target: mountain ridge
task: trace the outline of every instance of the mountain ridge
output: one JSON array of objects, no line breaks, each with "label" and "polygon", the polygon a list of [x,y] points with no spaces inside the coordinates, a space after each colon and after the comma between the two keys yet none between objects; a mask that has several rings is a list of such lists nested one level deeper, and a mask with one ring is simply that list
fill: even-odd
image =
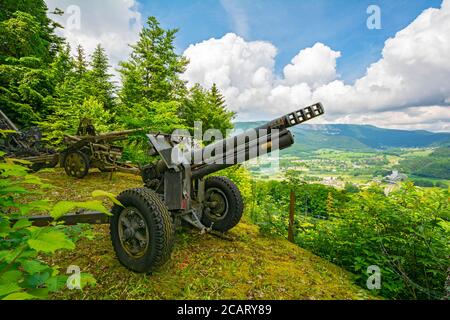
[{"label": "mountain ridge", "polygon": [[[296,136],[296,142],[293,148],[302,151],[309,151],[327,148],[332,149],[355,151],[364,151],[383,150],[395,148],[414,148],[435,147],[450,144],[450,132],[432,132],[424,130],[409,130],[381,128],[373,125],[343,124],[304,124],[288,129]],[[245,130],[251,128],[257,127],[267,122],[265,121],[249,121],[245,122],[235,122],[235,129]]]}]

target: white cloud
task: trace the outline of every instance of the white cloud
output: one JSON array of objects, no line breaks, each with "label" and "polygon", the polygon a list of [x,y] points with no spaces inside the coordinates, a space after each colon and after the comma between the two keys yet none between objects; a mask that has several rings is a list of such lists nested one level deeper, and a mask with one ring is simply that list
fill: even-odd
[{"label": "white cloud", "polygon": [[300,83],[307,83],[310,87],[317,88],[334,80],[337,78],[336,69],[336,59],[340,57],[341,53],[332,50],[328,47],[321,43],[317,43],[311,48],[307,48],[302,50],[292,59],[291,63],[284,68],[284,78],[288,84],[293,85]]},{"label": "white cloud", "polygon": [[[118,62],[126,59],[131,51],[128,45],[137,41],[142,26],[141,15],[138,10],[136,0],[110,0],[106,1],[84,0],[78,0],[75,2],[72,0],[45,0],[50,12],[57,7],[66,13],[62,16],[58,16],[50,15],[50,17],[66,28],[58,31],[61,35],[65,37],[71,46],[73,52],[80,43],[84,47],[87,54],[91,54],[99,42],[105,49],[110,58],[111,63],[113,67],[117,67]],[[74,5],[79,8],[80,15],[79,19],[80,23],[79,28],[74,28],[74,21],[76,21],[76,11],[68,10]]]},{"label": "white cloud", "polygon": [[319,42],[312,47],[301,50],[283,70],[283,77],[277,77],[274,72],[274,67],[277,50],[271,43],[259,41],[247,41],[234,34],[228,34],[220,39],[212,39],[190,46],[184,53],[191,61],[184,76],[190,84],[199,83],[209,88],[214,82],[221,88],[231,109],[239,112],[241,119],[261,118],[283,113],[294,108],[319,101],[323,102],[327,111],[326,121],[344,121],[358,123],[371,123],[385,127],[418,128],[426,128],[436,131],[449,129],[450,73],[450,0],[445,0],[440,9],[426,9],[417,19],[386,42],[380,60],[369,67],[365,75],[356,81],[354,85],[345,84],[336,73],[336,61],[342,54]]},{"label": "white cloud", "polygon": [[345,123],[352,124],[356,123],[361,124],[370,124],[382,127],[401,129],[439,131],[450,131],[450,107],[446,106],[428,106],[424,107],[411,107],[397,111],[375,112],[369,112],[365,114],[347,115],[335,118],[332,122]]}]

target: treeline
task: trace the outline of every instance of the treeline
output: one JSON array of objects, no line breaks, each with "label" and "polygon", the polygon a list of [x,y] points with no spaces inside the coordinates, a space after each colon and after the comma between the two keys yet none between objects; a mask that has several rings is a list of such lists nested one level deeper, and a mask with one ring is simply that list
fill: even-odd
[{"label": "treeline", "polygon": [[318,184],[308,184],[296,172],[288,172],[285,181],[257,181],[253,183],[251,200],[247,202],[251,220],[260,226],[260,232],[287,237],[289,220],[290,191],[295,193],[295,243],[304,248],[354,273],[356,282],[363,288],[367,288],[368,267],[377,266],[381,273],[381,287],[373,292],[389,299],[440,299],[446,296],[445,281],[448,275],[448,258],[450,254],[450,209],[448,199],[449,195],[448,190],[420,188],[408,183],[388,195],[378,186],[359,191],[348,188],[341,190]]},{"label": "treeline", "polygon": [[[227,109],[223,96],[215,85],[211,88],[203,88],[198,84],[189,89],[180,76],[189,62],[175,52],[174,41],[178,29],[164,30],[155,17],[149,17],[140,34],[139,42],[131,45],[132,52],[128,60],[121,62],[118,71],[120,78],[119,83],[114,81],[108,56],[100,44],[91,55],[87,56],[83,47],[77,46],[75,55],[71,55],[71,49],[64,39],[56,35],[55,31],[62,27],[48,18],[47,9],[44,0],[29,0],[25,1],[3,0],[1,5],[0,28],[0,108],[15,122],[23,128],[38,124],[44,132],[45,139],[56,146],[60,144],[64,133],[73,134],[76,130],[80,119],[86,117],[92,119],[99,132],[111,130],[144,127],[154,131],[169,132],[176,128],[192,129],[195,121],[203,121],[203,131],[213,127],[219,129],[224,133],[233,126],[231,122],[235,115]],[[59,9],[49,14],[64,14]]]}]

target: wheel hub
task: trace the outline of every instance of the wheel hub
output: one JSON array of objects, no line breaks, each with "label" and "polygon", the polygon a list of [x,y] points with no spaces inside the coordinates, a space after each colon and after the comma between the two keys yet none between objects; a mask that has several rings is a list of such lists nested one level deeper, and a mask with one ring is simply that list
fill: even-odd
[{"label": "wheel hub", "polygon": [[205,213],[214,221],[221,220],[225,218],[228,212],[228,202],[226,197],[222,190],[216,188],[212,188],[207,190],[206,195],[206,208]]},{"label": "wheel hub", "polygon": [[127,253],[131,256],[138,258],[143,256],[147,250],[149,242],[149,231],[146,223],[141,213],[135,208],[130,207],[122,210],[119,217],[119,226],[118,224],[119,232],[119,238],[122,246]]}]

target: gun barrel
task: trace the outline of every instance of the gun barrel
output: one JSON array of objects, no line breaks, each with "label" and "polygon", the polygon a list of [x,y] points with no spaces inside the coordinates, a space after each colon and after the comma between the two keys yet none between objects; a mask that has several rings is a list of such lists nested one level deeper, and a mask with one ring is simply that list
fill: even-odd
[{"label": "gun barrel", "polygon": [[[132,130],[127,130],[111,132],[102,134],[99,134],[95,136],[92,136],[92,141],[93,140],[96,141],[109,140],[109,141],[121,139],[126,137],[131,134],[146,131],[143,129],[130,129]],[[81,137],[84,138],[91,138],[91,137],[87,136],[88,137]]]},{"label": "gun barrel", "polygon": [[294,142],[291,132],[287,129],[317,117],[325,113],[322,103],[315,104],[283,116],[254,129],[250,129],[241,134],[214,143],[200,150],[196,150],[191,153],[192,172],[194,178],[200,178],[206,175],[220,170],[235,164],[240,163],[258,157],[262,154],[270,153],[275,150],[282,150],[291,146]]},{"label": "gun barrel", "polygon": [[[192,170],[192,176],[194,179],[198,179],[231,166],[250,160],[277,150],[282,150],[288,148],[295,142],[292,134],[289,130],[283,130],[283,131],[260,137],[258,139],[250,141],[244,144],[235,144],[233,149],[223,154],[219,154],[213,157],[205,159],[204,164],[199,166],[194,166]],[[239,142],[235,140],[235,143]]]},{"label": "gun barrel", "polygon": [[310,120],[324,114],[324,110],[323,106],[320,102],[298,110],[290,113],[267,123],[255,129],[258,130],[266,129],[269,130],[276,129],[281,130],[289,128]]}]

